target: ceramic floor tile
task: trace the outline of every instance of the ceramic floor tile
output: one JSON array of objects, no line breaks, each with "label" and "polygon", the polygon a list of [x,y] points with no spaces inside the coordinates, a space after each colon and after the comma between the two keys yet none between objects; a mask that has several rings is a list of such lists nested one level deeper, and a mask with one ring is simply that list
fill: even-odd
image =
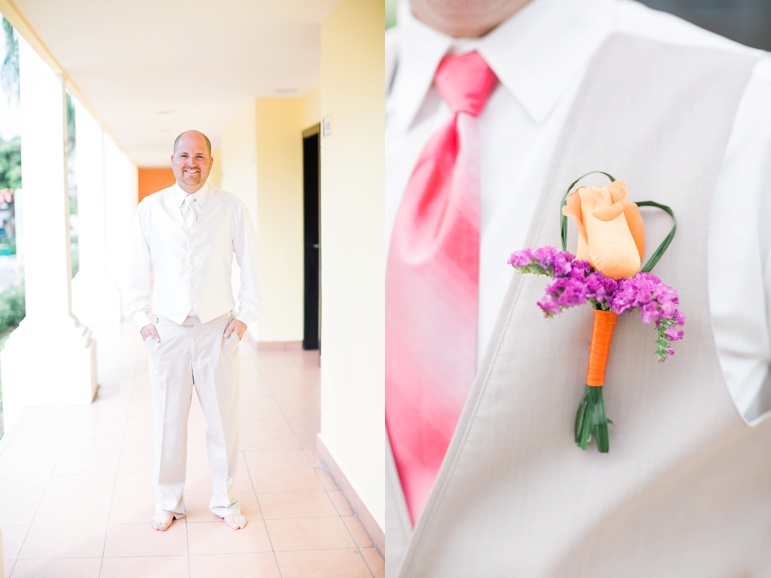
[{"label": "ceramic floor tile", "polygon": [[49,476],[53,471],[59,457],[54,455],[38,456],[33,456],[11,452],[13,445],[0,456],[0,475],[7,476],[22,473],[29,476]]},{"label": "ceramic floor tile", "polygon": [[29,526],[14,526],[6,525],[1,528],[2,536],[2,556],[5,558],[10,558],[14,559],[18,557],[23,544],[29,530]]},{"label": "ceramic floor tile", "polygon": [[62,449],[62,455],[89,455],[101,452],[111,452],[114,454],[119,454],[122,448],[124,440],[124,436],[115,436],[111,437],[81,438],[70,439],[65,442]]},{"label": "ceramic floor tile", "polygon": [[[88,406],[31,409],[0,455],[0,521],[4,535],[4,578],[33,576],[121,578],[196,577],[243,575],[271,578],[383,576],[384,562],[316,454],[320,407],[318,352],[284,351],[242,353],[240,462],[234,488],[250,524],[240,532],[231,530],[208,510],[211,477],[206,450],[206,423],[196,398],[190,413],[186,497],[189,517],[175,522],[167,533],[154,532],[148,525],[155,509],[152,483],[153,445],[152,407],[146,355],[133,327],[127,325],[125,341],[99,341],[99,387],[95,403]],[[278,551],[281,573],[272,546]]]},{"label": "ceramic floor tile", "polygon": [[49,476],[34,476],[0,475],[0,497],[8,496],[12,496],[32,498],[38,498],[43,495],[49,482]]},{"label": "ceramic floor tile", "polygon": [[274,553],[264,553],[235,554],[227,555],[190,555],[190,578],[211,578],[217,576],[223,576],[259,578],[281,578]]},{"label": "ceramic floor tile", "polygon": [[9,525],[30,525],[33,519],[40,501],[40,497],[28,497],[8,495],[2,495],[0,498],[0,528]]},{"label": "ceramic floor tile", "polygon": [[335,481],[329,473],[323,468],[315,468],[315,471],[325,490],[337,490],[339,489]]},{"label": "ceramic floor tile", "polygon": [[302,435],[308,434],[313,435],[317,434],[320,430],[320,416],[317,415],[313,416],[308,416],[292,417],[288,418],[290,426],[295,434]]},{"label": "ceramic floor tile", "polygon": [[187,528],[190,555],[251,553],[271,551],[271,544],[264,524],[260,521],[251,521],[246,527],[239,530],[233,530],[222,521],[216,522],[189,524]]},{"label": "ceramic floor tile", "polygon": [[118,473],[143,474],[152,474],[154,465],[154,456],[148,452],[144,452],[140,453],[124,453],[121,455],[118,467]]},{"label": "ceramic floor tile", "polygon": [[154,498],[150,497],[116,496],[112,499],[109,517],[109,524],[145,524],[150,522],[155,513]]},{"label": "ceramic floor tile", "polygon": [[107,524],[110,510],[111,498],[42,498],[33,521],[33,526],[74,525],[102,525]]},{"label": "ceramic floor tile", "polygon": [[53,475],[113,475],[117,473],[119,461],[119,454],[103,450],[97,453],[86,455],[62,455],[56,465],[53,471]]},{"label": "ceramic floor tile", "polygon": [[300,444],[301,448],[311,450],[316,449],[317,445],[317,434],[296,434],[297,439]]},{"label": "ceramic floor tile", "polygon": [[44,498],[77,498],[82,497],[101,498],[112,497],[116,479],[115,475],[93,475],[89,476],[75,475],[73,476],[52,476],[49,481],[44,493]]},{"label": "ceramic floor tile", "polygon": [[104,557],[145,556],[183,556],[187,554],[187,543],[186,526],[183,520],[176,520],[166,532],[159,532],[152,529],[148,523],[140,524],[118,524],[109,526],[104,551]]},{"label": "ceramic floor tile", "polygon": [[257,441],[246,439],[242,434],[240,444],[241,450],[291,450],[304,449],[296,437],[293,433],[290,433],[263,437]]},{"label": "ceramic floor tile", "polygon": [[251,472],[254,489],[258,494],[264,492],[286,492],[324,490],[323,485],[312,469],[292,469],[271,471],[261,470]]},{"label": "ceramic floor tile", "polygon": [[23,436],[19,436],[14,439],[13,448],[4,455],[10,456],[17,453],[26,456],[57,456],[62,453],[62,449],[67,439],[61,436],[44,438],[27,438]]},{"label": "ceramic floor tile", "polygon": [[66,532],[59,526],[31,526],[18,559],[35,558],[82,558],[101,557],[104,550],[106,526],[102,525],[88,526],[66,526]]},{"label": "ceramic floor tile", "polygon": [[314,468],[322,468],[323,464],[319,458],[316,449],[303,449],[304,454],[305,452],[306,457]]},{"label": "ceramic floor tile", "polygon": [[101,558],[84,558],[64,559],[51,558],[47,559],[19,559],[12,573],[13,578],[99,578],[100,574]]},{"label": "ceramic floor tile", "polygon": [[385,578],[385,564],[384,559],[380,552],[375,548],[361,548],[361,553],[368,565],[374,577],[375,578]]},{"label": "ceramic floor tile", "polygon": [[288,492],[262,493],[258,495],[264,518],[269,519],[304,518],[325,517],[337,516],[337,512],[326,492],[322,491],[314,491],[310,492]]},{"label": "ceramic floor tile", "polygon": [[375,546],[358,518],[353,516],[342,517],[342,519],[357,545],[361,548],[369,548]]},{"label": "ceramic floor tile", "polygon": [[317,578],[371,578],[372,574],[364,560],[356,549],[341,549],[335,550],[299,551],[291,552],[277,552],[278,563],[282,573],[283,578],[306,578],[310,576]]},{"label": "ceramic floor tile", "polygon": [[147,496],[154,499],[154,493],[153,488],[152,475],[148,474],[117,474],[114,495],[115,496]]},{"label": "ceramic floor tile", "polygon": [[207,473],[211,472],[208,456],[205,452],[190,452],[189,450],[187,457],[187,465],[186,470],[189,475],[193,473]]},{"label": "ceramic floor tile", "polygon": [[248,467],[250,471],[257,471],[264,470],[271,471],[280,469],[313,468],[303,450],[275,450],[273,451],[247,451],[243,452]]},{"label": "ceramic floor tile", "polygon": [[336,490],[328,490],[327,492],[339,515],[342,516],[350,516],[354,515],[353,510],[343,493],[338,489]]},{"label": "ceramic floor tile", "polygon": [[189,578],[189,564],[187,556],[161,556],[143,557],[104,558],[100,578]]},{"label": "ceramic floor tile", "polygon": [[265,521],[275,551],[328,549],[345,548],[354,548],[355,544],[348,532],[346,527],[339,517],[319,518],[268,520]]}]

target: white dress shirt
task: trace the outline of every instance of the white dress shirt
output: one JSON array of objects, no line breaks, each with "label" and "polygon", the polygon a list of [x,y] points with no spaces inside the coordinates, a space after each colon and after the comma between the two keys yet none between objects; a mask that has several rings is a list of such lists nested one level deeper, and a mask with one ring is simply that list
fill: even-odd
[{"label": "white dress shirt", "polygon": [[[511,252],[522,249],[539,198],[532,192],[542,190],[558,138],[592,56],[610,34],[621,33],[677,44],[747,52],[754,51],[678,19],[627,0],[533,0],[482,39],[452,39],[414,19],[405,1],[400,6],[398,28],[387,35],[387,50],[395,55],[396,69],[389,83],[386,104],[386,231],[389,238],[401,197],[418,155],[431,134],[449,118],[450,112],[432,85],[434,71],[445,54],[478,50],[500,80],[479,119],[481,150],[481,234],[478,360],[482,359],[513,271],[506,263]],[[771,350],[769,304],[771,293],[771,225],[771,93],[771,57],[754,50],[763,56],[755,67],[736,115],[715,191],[709,247],[709,287],[715,339],[724,378],[740,413],[752,421],[765,407],[761,400],[768,384]],[[667,201],[654,191],[634,191],[634,183],[629,183],[630,199]],[[591,167],[587,170],[609,170],[604,167]]]},{"label": "white dress shirt", "polygon": [[140,329],[149,323],[151,270],[153,275],[152,313],[181,324],[188,315],[197,315],[203,324],[231,311],[235,306],[231,281],[233,255],[240,269],[240,287],[238,291],[238,308],[234,316],[248,325],[259,318],[261,302],[257,273],[256,235],[243,203],[234,195],[212,187],[207,183],[195,193],[197,221],[190,229],[186,226],[183,212],[188,194],[176,184],[143,199],[137,209],[132,234],[132,271],[127,297],[126,312]]}]

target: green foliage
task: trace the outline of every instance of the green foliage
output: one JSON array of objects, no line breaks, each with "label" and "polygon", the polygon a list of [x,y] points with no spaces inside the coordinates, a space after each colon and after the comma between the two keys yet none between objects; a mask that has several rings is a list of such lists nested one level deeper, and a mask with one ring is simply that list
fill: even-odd
[{"label": "green foliage", "polygon": [[8,141],[0,140],[0,189],[8,188],[13,189],[21,188],[22,184],[21,163],[21,141],[20,137],[16,137]]},{"label": "green foliage", "polygon": [[397,14],[397,0],[386,0],[385,7],[385,28],[388,29],[392,27],[396,24]]},{"label": "green foliage", "polygon": [[23,281],[20,283],[6,288],[0,295],[0,332],[4,331],[9,328],[14,328],[18,326],[21,321],[25,316],[25,293]]},{"label": "green foliage", "polygon": [[18,36],[15,30],[9,21],[4,17],[0,17],[2,27],[5,49],[0,66],[0,82],[9,102],[14,101],[18,102],[20,95],[20,82],[19,55]]},{"label": "green foliage", "polygon": [[602,387],[585,386],[584,393],[576,414],[575,427],[575,443],[585,451],[594,437],[596,441],[599,453],[609,453],[609,443],[608,424],[613,424],[611,420],[607,418],[603,396]]}]

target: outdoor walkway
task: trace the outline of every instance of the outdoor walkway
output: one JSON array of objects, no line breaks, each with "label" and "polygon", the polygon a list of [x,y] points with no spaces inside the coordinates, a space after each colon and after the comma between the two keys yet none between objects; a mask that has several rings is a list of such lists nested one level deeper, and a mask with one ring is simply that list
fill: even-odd
[{"label": "outdoor walkway", "polygon": [[376,578],[384,575],[384,561],[330,476],[325,472],[315,453],[315,435],[319,428],[319,370],[317,353],[297,351],[257,351],[247,337],[241,345],[241,452],[235,489],[250,525],[235,532],[208,511],[210,479],[205,449],[205,423],[195,396],[190,422],[187,487],[188,516],[160,534],[147,525],[154,512],[152,483],[152,420],[146,356],[135,328],[127,325],[98,331],[99,387],[96,401],[89,406],[31,408],[18,429],[0,442],[0,526],[3,536],[3,573],[5,578],[153,578],[216,578],[222,576],[286,578]]}]

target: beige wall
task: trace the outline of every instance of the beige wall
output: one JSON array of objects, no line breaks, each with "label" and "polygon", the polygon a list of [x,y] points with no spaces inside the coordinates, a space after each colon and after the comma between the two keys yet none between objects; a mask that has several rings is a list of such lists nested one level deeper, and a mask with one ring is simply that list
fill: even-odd
[{"label": "beige wall", "polygon": [[221,188],[238,196],[246,205],[253,223],[258,221],[257,190],[256,138],[255,133],[256,117],[254,105],[249,105],[241,113],[234,122],[230,125],[222,136],[219,157],[215,156],[215,164],[219,159],[219,179],[221,183]]},{"label": "beige wall", "polygon": [[207,180],[211,185],[217,188],[222,188],[221,177],[222,173],[221,168],[222,156],[220,150],[216,149],[212,151],[213,164],[209,176]]},{"label": "beige wall", "polygon": [[321,24],[321,116],[333,115],[333,133],[321,141],[322,361],[322,441],[382,529],[385,525],[384,484],[384,283],[385,260],[384,235],[384,17],[383,2],[376,0],[342,0],[333,13]]},{"label": "beige wall", "polygon": [[[216,180],[219,180],[219,187],[235,195],[244,202],[253,224],[257,218],[257,181],[255,123],[255,113],[254,106],[248,105],[239,115],[236,119],[226,130],[222,137],[220,149],[213,153],[214,166],[219,168],[211,184],[216,185]],[[234,259],[234,267],[232,280],[235,296],[240,286],[239,277],[239,271]],[[254,323],[249,326],[248,330],[257,340],[261,337],[261,323]]]},{"label": "beige wall", "polygon": [[257,185],[259,253],[262,287],[265,306],[259,337],[260,341],[301,341],[303,336],[303,238],[302,139],[305,103],[303,98],[260,98],[255,101],[257,169]]},{"label": "beige wall", "polygon": [[318,87],[312,91],[310,91],[304,95],[304,111],[303,128],[308,128],[320,122],[320,87]]},{"label": "beige wall", "polygon": [[264,310],[258,329],[249,328],[260,342],[300,342],[303,337],[303,202],[302,179],[302,131],[319,120],[319,90],[315,89],[301,98],[257,98],[246,108],[225,132],[220,149],[213,152],[215,164],[210,179],[213,184],[235,194],[245,202],[257,231],[260,271]]}]

